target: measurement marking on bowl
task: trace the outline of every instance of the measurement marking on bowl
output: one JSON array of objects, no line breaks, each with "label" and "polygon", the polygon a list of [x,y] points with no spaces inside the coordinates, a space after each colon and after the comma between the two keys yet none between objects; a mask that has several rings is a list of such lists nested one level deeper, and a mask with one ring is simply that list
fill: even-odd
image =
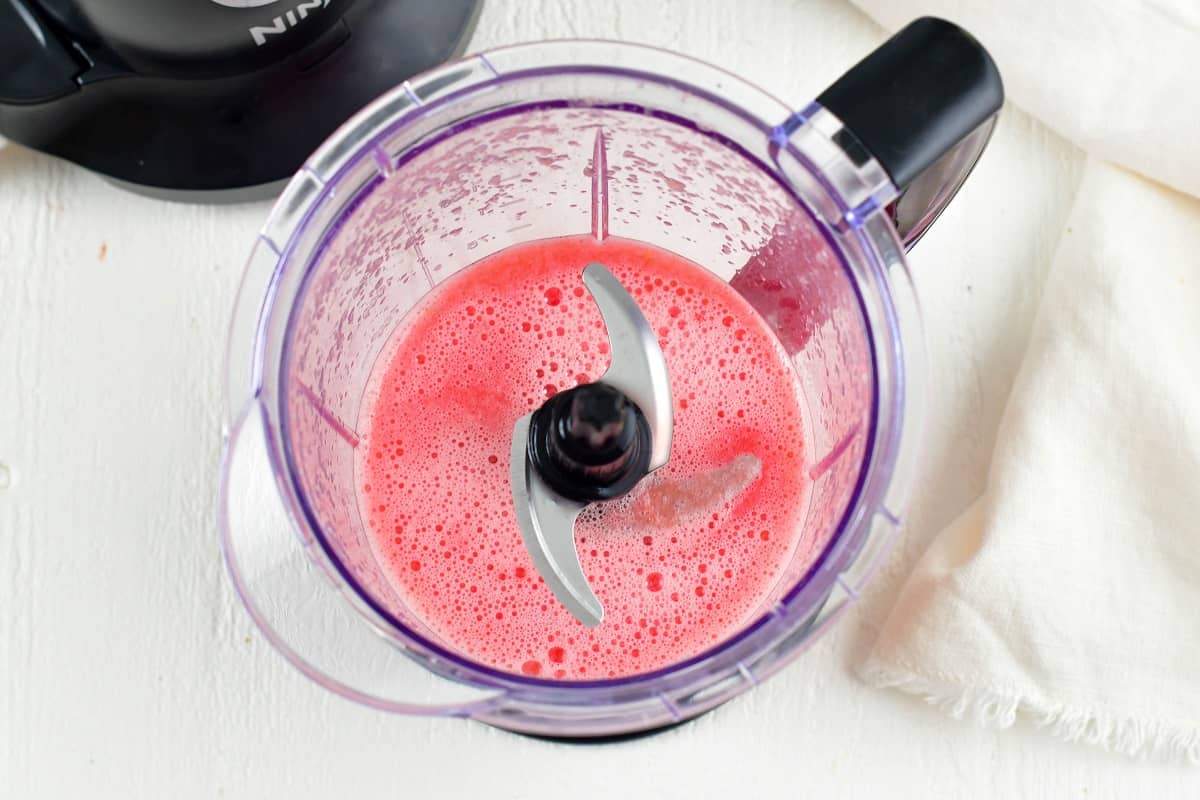
[{"label": "measurement marking on bowl", "polygon": [[856,424],[835,446],[832,450],[809,470],[809,479],[815,481],[831,468],[834,463],[848,450],[849,446],[858,433],[860,425]]},{"label": "measurement marking on bowl", "polygon": [[597,128],[595,136],[593,149],[591,191],[592,235],[598,241],[604,241],[608,234],[608,177],[605,136],[602,128]]},{"label": "measurement marking on bowl", "polygon": [[525,223],[511,227],[506,230],[507,233],[511,233],[532,227],[534,223]]},{"label": "measurement marking on bowl", "polygon": [[411,247],[416,255],[430,288],[433,288],[436,284],[431,271],[428,260],[421,247],[420,241],[415,234],[406,209],[401,213],[401,219],[412,243]]},{"label": "measurement marking on bowl", "polygon": [[301,381],[296,381],[302,393],[323,420],[344,440],[353,448],[357,448],[359,440],[356,434],[323,405],[319,397],[305,384]]},{"label": "measurement marking on bowl", "polygon": [[423,251],[419,242],[416,242],[413,247],[420,263],[424,274],[431,288],[436,284],[428,260]]}]

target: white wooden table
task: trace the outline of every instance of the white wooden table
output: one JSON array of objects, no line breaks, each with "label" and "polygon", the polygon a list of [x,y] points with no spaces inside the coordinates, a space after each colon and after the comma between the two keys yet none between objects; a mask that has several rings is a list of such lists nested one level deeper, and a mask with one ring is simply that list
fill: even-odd
[{"label": "white wooden table", "polygon": [[[10,145],[0,149],[0,798],[383,797],[579,798],[638,797],[961,797],[1194,798],[1200,795],[1200,770],[1136,762],[1060,742],[1027,728],[998,733],[951,721],[916,700],[864,687],[851,672],[924,544],[980,491],[999,419],[1082,164],[1082,153],[1010,107],[984,161],[959,199],[912,255],[925,310],[935,392],[925,467],[906,536],[861,607],[789,669],[758,689],[691,724],[649,739],[611,746],[563,746],[527,739],[468,722],[390,716],[353,705],[312,685],[268,648],[234,598],[216,544],[214,498],[219,444],[220,368],[225,330],[242,264],[268,206],[206,207],[165,204],[126,193],[77,168]],[[799,106],[884,37],[873,24],[842,2],[599,2],[584,0],[488,0],[471,49],[550,36],[602,36],[654,43],[716,62]]]}]

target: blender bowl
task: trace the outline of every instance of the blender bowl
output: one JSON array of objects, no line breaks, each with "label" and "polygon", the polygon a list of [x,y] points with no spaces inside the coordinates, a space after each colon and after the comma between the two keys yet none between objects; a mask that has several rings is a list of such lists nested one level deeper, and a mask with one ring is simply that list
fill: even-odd
[{"label": "blender bowl", "polygon": [[[399,86],[353,117],[310,158],[279,199],[250,256],[232,320],[226,366],[226,436],[219,503],[222,544],[236,588],[256,624],[289,661],[319,683],[358,702],[401,713],[470,717],[525,733],[571,737],[605,736],[653,729],[694,717],[764,680],[788,663],[852,603],[900,528],[916,455],[924,388],[919,312],[903,255],[954,194],[985,145],[1003,96],[992,63],[973,39],[947,23],[926,18],[900,33],[799,113],[718,68],[665,51],[615,42],[560,41],[501,48],[451,64]],[[616,679],[552,681],[479,663],[439,636],[397,593],[373,551],[359,510],[354,469],[362,399],[377,359],[402,319],[435,287],[482,258],[521,243],[580,234],[640,241],[688,258],[728,283],[756,310],[785,351],[803,391],[807,429],[803,467],[811,486],[799,549],[752,620],[714,647],[659,669]],[[912,92],[931,93],[930,102],[914,102]],[[970,67],[956,70],[947,52]]]}]

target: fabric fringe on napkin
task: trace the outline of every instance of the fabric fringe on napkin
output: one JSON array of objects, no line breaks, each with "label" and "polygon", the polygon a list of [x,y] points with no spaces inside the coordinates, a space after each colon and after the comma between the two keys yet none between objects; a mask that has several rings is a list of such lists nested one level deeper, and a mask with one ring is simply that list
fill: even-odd
[{"label": "fabric fringe on napkin", "polygon": [[893,688],[918,697],[954,719],[973,722],[986,728],[1001,729],[1012,727],[1020,717],[1028,719],[1032,724],[1065,741],[1078,742],[1133,757],[1180,758],[1200,765],[1200,732],[1180,729],[1175,723],[1137,718],[1121,718],[1103,709],[1081,709],[1052,704],[1042,705],[1020,696],[1006,694],[997,689],[965,688],[951,678],[940,681],[915,676],[911,671],[899,669],[870,660],[858,671],[865,681],[879,688]]}]

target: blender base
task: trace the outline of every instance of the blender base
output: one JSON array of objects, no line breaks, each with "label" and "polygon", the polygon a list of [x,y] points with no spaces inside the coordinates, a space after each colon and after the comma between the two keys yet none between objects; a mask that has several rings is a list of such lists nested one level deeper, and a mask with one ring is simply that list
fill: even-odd
[{"label": "blender base", "polygon": [[483,723],[492,727],[532,739],[558,744],[575,745],[599,745],[616,744],[644,739],[685,726],[711,712],[705,712],[696,716],[669,724],[626,733],[591,736],[558,736],[528,733],[513,730],[489,723]]},{"label": "blender base", "polygon": [[121,188],[159,199],[187,202],[225,203],[264,199],[275,195],[324,139],[368,102],[411,77],[463,53],[478,18],[482,0],[360,0],[349,7],[337,24],[299,52],[261,69],[216,77],[170,77],[132,72],[98,46],[88,56],[94,63],[71,82],[74,89],[49,102],[24,105],[0,104],[0,132],[8,139],[91,169]]}]

